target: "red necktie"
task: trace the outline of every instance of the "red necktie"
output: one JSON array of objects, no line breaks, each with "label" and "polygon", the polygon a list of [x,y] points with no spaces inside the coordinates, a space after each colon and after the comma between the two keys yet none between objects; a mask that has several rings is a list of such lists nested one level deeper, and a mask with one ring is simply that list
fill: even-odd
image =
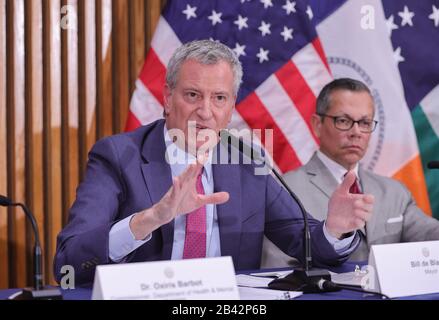
[{"label": "red necktie", "polygon": [[[183,259],[197,258],[201,258],[206,256],[206,210],[205,205],[199,208],[186,215],[186,230],[184,248],[183,255]],[[202,183],[202,173],[200,173],[197,178],[196,185],[196,191],[200,194],[204,194],[204,189]]]},{"label": "red necktie", "polygon": [[351,186],[349,190],[350,193],[353,194],[362,194],[362,193],[358,185],[358,182],[357,177],[354,182]]}]

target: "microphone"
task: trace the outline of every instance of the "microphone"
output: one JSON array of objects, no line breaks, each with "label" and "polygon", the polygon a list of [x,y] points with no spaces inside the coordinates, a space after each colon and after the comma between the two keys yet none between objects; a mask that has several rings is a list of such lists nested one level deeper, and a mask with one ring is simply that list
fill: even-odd
[{"label": "microphone", "polygon": [[429,163],[428,161],[427,167],[430,169],[439,169],[439,161],[430,161]]},{"label": "microphone", "polygon": [[11,199],[4,196],[0,194],[0,206],[8,207],[13,206],[17,206],[21,207],[24,212],[26,216],[30,221],[32,226],[33,231],[35,240],[34,251],[33,272],[33,276],[34,288],[23,288],[22,293],[13,299],[19,300],[48,299],[62,299],[61,292],[56,288],[44,288],[43,284],[42,261],[42,252],[40,242],[38,227],[35,219],[33,215],[30,211],[24,204],[20,203],[14,203]]},{"label": "microphone", "polygon": [[307,214],[301,202],[295,193],[289,187],[283,178],[275,168],[266,161],[253,147],[246,144],[241,140],[226,130],[221,130],[220,135],[221,143],[226,146],[231,145],[253,161],[263,164],[274,174],[285,189],[298,205],[304,220],[304,263],[302,268],[296,268],[293,272],[282,278],[275,279],[268,284],[269,288],[276,289],[294,291],[301,291],[305,293],[312,293],[342,290],[330,281],[331,277],[329,271],[321,269],[312,269],[311,238]]}]

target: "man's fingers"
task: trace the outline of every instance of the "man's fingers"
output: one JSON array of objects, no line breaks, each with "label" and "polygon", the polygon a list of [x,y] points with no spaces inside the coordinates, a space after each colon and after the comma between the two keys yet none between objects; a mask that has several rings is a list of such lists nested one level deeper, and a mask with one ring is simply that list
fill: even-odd
[{"label": "man's fingers", "polygon": [[353,194],[352,193],[351,198],[354,199],[354,204],[361,203],[365,205],[368,205],[373,206],[374,202],[374,196],[370,194]]},{"label": "man's fingers", "polygon": [[363,196],[363,201],[366,203],[373,205],[374,201],[374,196],[370,194],[367,194]]},{"label": "man's fingers", "polygon": [[177,178],[178,178],[178,182],[179,190],[183,189],[186,186],[191,186],[192,183],[196,183],[194,182],[201,171],[202,167],[202,165],[198,163],[196,164],[192,164],[187,167]]},{"label": "man's fingers", "polygon": [[365,221],[359,218],[355,218],[353,224],[354,224],[353,229],[360,229],[364,227],[365,225]]},{"label": "man's fingers", "polygon": [[199,199],[200,199],[202,205],[211,204],[220,204],[224,203],[228,201],[230,197],[228,192],[218,192],[208,195],[199,195]]},{"label": "man's fingers", "polygon": [[364,210],[371,211],[373,210],[373,203],[368,202],[362,197],[354,200],[354,208],[359,208]]},{"label": "man's fingers", "polygon": [[356,180],[356,176],[353,170],[349,170],[344,179],[338,188],[339,191],[343,193],[349,193],[349,190],[352,185],[355,181]]},{"label": "man's fingers", "polygon": [[366,222],[371,218],[372,214],[372,212],[367,210],[361,209],[363,208],[359,208],[354,210],[354,218],[356,219],[360,219],[365,222]]}]

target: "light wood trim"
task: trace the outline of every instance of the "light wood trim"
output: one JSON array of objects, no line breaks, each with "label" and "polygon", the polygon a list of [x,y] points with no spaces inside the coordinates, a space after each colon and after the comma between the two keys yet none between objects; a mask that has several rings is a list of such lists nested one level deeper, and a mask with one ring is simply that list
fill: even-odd
[{"label": "light wood trim", "polygon": [[[44,255],[44,269],[46,283],[55,284],[52,271],[57,235],[68,220],[68,210],[76,195],[76,189],[85,171],[88,152],[97,139],[120,132],[124,129],[131,95],[148,49],[164,0],[0,0],[0,193],[27,204],[36,217],[39,226]],[[0,288],[32,286],[32,252],[34,240],[30,228],[21,210],[0,208]],[[61,20],[64,16],[60,9],[65,5],[73,5],[73,18],[77,18],[77,26],[70,24],[71,30],[62,30]]]},{"label": "light wood trim", "polygon": [[[7,139],[6,98],[6,67],[0,68],[0,195],[7,195]],[[8,222],[7,209],[3,207],[0,207],[0,264],[2,272],[0,272],[0,288],[5,288],[9,285],[8,281],[9,277],[8,258]],[[6,0],[0,0],[0,66],[6,66]]]}]

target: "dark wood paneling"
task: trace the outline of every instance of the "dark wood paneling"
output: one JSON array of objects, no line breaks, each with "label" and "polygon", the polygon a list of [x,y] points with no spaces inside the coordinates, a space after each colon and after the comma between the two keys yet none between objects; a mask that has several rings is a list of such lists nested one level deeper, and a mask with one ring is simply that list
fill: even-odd
[{"label": "dark wood paneling", "polygon": [[43,119],[44,125],[43,131],[44,139],[43,147],[44,149],[44,192],[44,209],[45,221],[43,234],[45,239],[45,269],[46,281],[53,283],[52,266],[52,261],[56,246],[56,236],[61,229],[62,225],[63,212],[62,207],[62,183],[63,179],[61,161],[62,148],[61,139],[61,125],[62,121],[61,110],[61,32],[60,24],[61,20],[60,14],[61,8],[61,4],[60,0],[43,0],[43,89],[44,111]]},{"label": "dark wood paneling", "polygon": [[[0,194],[4,195],[7,194],[7,150],[6,137],[7,133],[6,106],[6,0],[0,0],[0,67],[0,93],[0,171]],[[8,279],[9,279],[8,256],[8,224],[7,209],[3,207],[0,207],[0,264],[2,272],[0,272],[0,288],[4,288],[9,286]]]},{"label": "dark wood paneling", "polygon": [[[27,204],[36,217],[45,256],[44,265],[46,283],[53,283],[52,267],[56,246],[56,237],[68,218],[68,210],[75,197],[76,188],[84,174],[88,152],[97,139],[120,132],[124,128],[131,95],[162,8],[165,1],[154,0],[0,0],[0,193]],[[0,288],[32,286],[32,250],[34,241],[30,227],[20,210],[0,208]]]},{"label": "dark wood paneling", "polygon": [[113,118],[113,126],[115,131],[119,132],[124,129],[128,108],[129,110],[130,88],[130,53],[129,40],[130,36],[129,23],[129,1],[121,0],[113,0],[113,26],[112,30],[113,46],[113,89],[114,93]]},{"label": "dark wood paneling", "polygon": [[141,0],[133,0],[129,2],[130,28],[129,40],[130,56],[130,85],[131,83],[130,91],[131,95],[134,90],[135,86],[135,82],[139,74],[140,70],[139,66],[142,66],[142,62],[144,61],[146,55],[145,44],[146,31],[145,10],[145,2]]},{"label": "dark wood paneling", "polygon": [[[26,95],[25,106],[26,114],[25,118],[26,128],[25,141],[26,149],[25,147],[26,198],[26,202],[30,209],[34,214],[38,225],[44,226],[44,217],[43,192],[37,192],[43,189],[43,86],[42,35],[42,0],[36,0],[32,1],[25,1],[25,48],[26,52],[25,59],[25,91]],[[34,238],[31,225],[28,220],[26,227],[26,248],[32,248],[34,242]],[[33,254],[32,250],[27,250],[27,256],[28,266],[33,260]],[[32,281],[32,269],[27,268],[27,282]],[[40,239],[43,249],[45,242],[44,236]]]},{"label": "dark wood paneling", "polygon": [[112,22],[112,0],[96,0],[96,47],[97,77],[97,104],[96,108],[97,124],[97,139],[110,135],[114,132],[113,127],[113,74],[112,69],[113,63],[113,59]]},{"label": "dark wood paneling", "polygon": [[78,32],[78,24],[79,20],[77,16],[78,10],[78,0],[64,0],[61,4],[69,6],[76,16],[76,18],[70,20],[69,26],[61,31],[62,39],[62,136],[62,165],[63,179],[62,183],[63,197],[63,209],[64,217],[63,222],[66,222],[67,212],[74,200],[75,196],[75,191],[79,181],[79,146],[78,142],[79,114],[78,110],[79,106],[79,92],[78,87],[79,79],[78,64],[79,60],[78,53],[79,41]]},{"label": "dark wood paneling", "polygon": [[[7,129],[7,139],[8,195],[17,202],[25,202],[25,98],[25,74],[24,7],[24,0],[17,0],[15,1],[7,1],[6,5],[7,33]],[[10,286],[16,286],[21,287],[26,284],[27,265],[26,256],[26,223],[25,216],[21,209],[17,208],[9,208],[8,215],[9,259],[10,275],[9,282]]]}]

